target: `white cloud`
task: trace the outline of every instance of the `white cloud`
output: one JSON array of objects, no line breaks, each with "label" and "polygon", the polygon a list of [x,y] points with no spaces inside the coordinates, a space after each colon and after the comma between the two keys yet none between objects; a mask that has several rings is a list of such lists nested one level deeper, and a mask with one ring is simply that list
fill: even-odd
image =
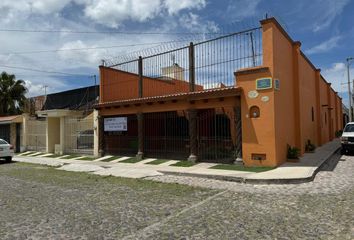
[{"label": "white cloud", "polygon": [[36,13],[39,14],[48,14],[60,11],[69,3],[72,1],[70,0],[47,0],[43,1],[37,0],[15,0],[17,1],[9,0],[2,0],[0,3],[0,9],[6,10],[6,12],[8,16],[12,16],[14,13],[18,12],[30,14]]},{"label": "white cloud", "polygon": [[321,14],[316,14],[316,19],[315,23],[313,27],[313,31],[316,32],[323,30],[329,27],[336,18],[337,17],[342,13],[345,7],[350,1],[351,0],[318,0],[314,3],[316,3],[316,12],[320,13]]},{"label": "white cloud", "polygon": [[106,25],[110,27],[118,27],[123,21],[127,20],[131,20],[143,22],[149,19],[152,19],[161,14],[165,11],[167,11],[169,15],[173,15],[185,9],[199,9],[204,8],[206,4],[205,0],[148,0],[150,1],[142,0],[91,0],[90,4],[86,2],[85,15],[90,18],[101,24]]},{"label": "white cloud", "polygon": [[[347,92],[348,88],[347,84],[347,68],[345,63],[339,62],[338,63],[334,63],[328,68],[326,68],[322,69],[321,73],[328,82],[332,83],[332,88],[336,91],[341,93],[346,92]],[[354,70],[352,67],[350,70],[351,75],[351,79],[354,79]]]},{"label": "white cloud", "polygon": [[[77,78],[73,77],[67,78],[63,75],[27,71],[23,69],[7,68],[1,66],[16,66],[54,72],[64,72],[87,75],[97,74],[100,58],[110,58],[155,45],[134,46],[122,48],[96,49],[85,51],[66,51],[50,52],[34,54],[12,54],[16,52],[29,52],[39,50],[82,48],[92,48],[100,46],[112,46],[180,40],[180,36],[170,35],[147,35],[143,37],[136,35],[97,34],[41,33],[6,32],[0,39],[0,70],[15,74],[17,78],[25,80],[29,89],[28,97],[43,93],[42,85],[49,85],[47,92],[59,91],[90,83],[82,77]],[[184,10],[189,10],[183,13],[188,15],[193,9],[197,10],[205,6],[205,0],[182,0],[178,2],[167,0],[48,0],[1,0],[0,5],[0,24],[2,29],[35,29],[42,30],[51,29],[62,30],[99,31],[103,27],[95,23],[111,26],[119,26],[125,24],[125,21],[145,22],[164,15],[157,20],[158,24],[149,24],[145,31],[157,32],[162,31],[175,31],[180,25],[176,14]],[[217,29],[216,24],[210,21],[201,20],[197,15],[195,24],[202,24],[203,29]]]},{"label": "white cloud", "polygon": [[311,48],[306,51],[307,54],[315,54],[320,53],[327,52],[338,46],[338,42],[343,38],[340,36],[335,36],[325,41],[318,45]]},{"label": "white cloud", "polygon": [[250,17],[256,15],[257,11],[258,4],[262,1],[260,0],[250,0],[244,1],[246,0],[235,0],[228,6],[226,15],[234,20],[239,21],[245,18]]},{"label": "white cloud", "polygon": [[[44,87],[47,86],[46,88],[46,92],[47,94],[64,90],[68,90],[68,86],[70,88],[63,80],[59,80],[58,78],[47,75],[49,76],[25,74],[25,84],[28,90],[27,96],[30,97],[41,95],[44,95],[45,91]],[[17,74],[16,77],[18,79],[22,79],[22,74]]]},{"label": "white cloud", "polygon": [[85,66],[89,65],[96,66],[99,64],[100,59],[104,58],[104,56],[108,55],[107,50],[101,49],[94,49],[87,51],[79,51],[75,50],[69,51],[65,51],[67,49],[73,49],[90,48],[94,48],[98,46],[94,44],[93,45],[89,45],[80,40],[75,40],[77,41],[68,42],[63,45],[60,49],[61,50],[65,50],[63,51],[59,51],[58,53],[60,58],[64,60],[69,60],[75,62],[81,62],[80,66]]},{"label": "white cloud", "polygon": [[192,8],[200,9],[205,7],[206,5],[206,1],[204,0],[165,0],[164,4],[167,9],[168,13],[172,15],[173,14],[175,14],[184,9],[194,9]]},{"label": "white cloud", "polygon": [[206,0],[125,0],[45,0],[47,1],[39,0],[2,0],[0,3],[0,12],[3,17],[2,21],[9,21],[19,16],[25,18],[33,14],[45,15],[58,13],[64,9],[69,4],[73,2],[82,6],[84,11],[85,16],[100,24],[116,28],[125,20],[130,20],[142,22],[153,18],[166,12],[170,15],[176,14],[183,10],[200,9],[206,7]]},{"label": "white cloud", "polygon": [[85,15],[98,22],[99,23],[112,27],[118,27],[121,22],[129,19],[137,21],[144,21],[153,18],[160,12],[161,8],[161,0],[151,0],[147,1],[143,0],[94,0],[86,6],[85,11]]},{"label": "white cloud", "polygon": [[217,32],[219,31],[219,27],[218,26],[215,22],[211,21],[205,21],[201,19],[199,15],[192,13],[187,13],[189,14],[184,14],[180,17],[179,21],[181,26],[191,31],[192,32]]}]

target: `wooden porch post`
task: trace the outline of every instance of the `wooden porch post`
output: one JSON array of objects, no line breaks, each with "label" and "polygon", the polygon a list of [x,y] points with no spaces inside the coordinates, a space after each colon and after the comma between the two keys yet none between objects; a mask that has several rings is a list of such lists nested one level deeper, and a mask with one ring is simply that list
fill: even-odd
[{"label": "wooden porch post", "polygon": [[197,161],[197,110],[195,109],[189,109],[188,112],[189,127],[190,143],[190,156],[188,157],[188,161],[195,162]]},{"label": "wooden porch post", "polygon": [[136,156],[139,159],[143,159],[144,155],[143,153],[144,145],[144,117],[143,113],[139,112],[138,114],[137,112],[138,129],[138,152]]}]

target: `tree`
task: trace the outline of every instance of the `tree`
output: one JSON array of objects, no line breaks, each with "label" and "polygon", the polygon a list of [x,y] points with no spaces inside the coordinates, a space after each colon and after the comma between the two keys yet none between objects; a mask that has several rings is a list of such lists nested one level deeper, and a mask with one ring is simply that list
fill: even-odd
[{"label": "tree", "polygon": [[27,93],[27,89],[23,80],[16,80],[15,75],[6,73],[7,72],[2,72],[0,76],[0,116],[2,115],[21,114],[26,100],[25,94]]}]

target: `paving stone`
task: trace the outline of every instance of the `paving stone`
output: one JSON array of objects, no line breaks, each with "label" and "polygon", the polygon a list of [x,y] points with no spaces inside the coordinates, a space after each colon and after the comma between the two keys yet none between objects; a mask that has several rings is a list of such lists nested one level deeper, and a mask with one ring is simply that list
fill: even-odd
[{"label": "paving stone", "polygon": [[77,172],[92,172],[97,171],[104,170],[104,168],[96,165],[88,164],[67,164],[57,169],[60,170],[70,171]]},{"label": "paving stone", "polygon": [[[350,240],[354,239],[354,156],[334,156],[322,168],[313,182],[299,184],[277,185],[256,185],[200,178],[166,175],[146,177],[150,181],[121,178],[102,177],[91,174],[59,171],[43,166],[18,164],[0,164],[0,239],[174,239],[319,239]],[[120,164],[120,169],[124,173],[124,164]],[[170,185],[165,183],[179,183]]]},{"label": "paving stone", "polygon": [[119,158],[115,160],[111,161],[111,163],[115,163],[128,159],[132,157],[122,157],[120,158]]},{"label": "paving stone", "polygon": [[94,160],[92,160],[96,162],[100,161],[113,157],[112,155],[108,155]]}]

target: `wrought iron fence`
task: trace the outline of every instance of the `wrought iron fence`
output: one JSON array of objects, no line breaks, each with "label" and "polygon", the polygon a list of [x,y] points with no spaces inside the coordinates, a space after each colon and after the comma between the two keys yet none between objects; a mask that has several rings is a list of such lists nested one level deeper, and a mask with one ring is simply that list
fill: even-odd
[{"label": "wrought iron fence", "polygon": [[47,123],[45,118],[41,119],[29,119],[27,123],[28,135],[27,133],[28,139],[27,146],[27,150],[38,151],[45,151],[46,149],[46,135]]},{"label": "wrought iron fence", "polygon": [[[171,111],[167,112],[144,113],[144,144],[143,149],[145,157],[149,157],[165,159],[177,159],[186,160],[190,153],[189,123],[186,111]],[[197,143],[198,159],[201,161],[225,163],[230,163],[236,160],[237,154],[237,141],[235,132],[237,127],[234,109],[226,109],[202,109],[197,111],[197,126],[198,130]],[[107,154],[112,154],[120,156],[134,156],[138,151],[138,126],[137,115],[122,115],[114,117],[127,117],[127,121],[128,125],[126,130],[120,131],[105,132],[104,139],[105,150]]]},{"label": "wrought iron fence", "polygon": [[65,141],[65,153],[93,154],[94,142],[94,132],[93,127],[94,123],[92,114],[85,117],[65,117],[64,123],[65,127],[64,135]]},{"label": "wrought iron fence", "polygon": [[[122,92],[123,96],[128,91],[134,91],[128,96],[141,97],[157,96],[175,93],[206,90],[204,89],[220,88],[235,85],[235,81],[234,72],[239,69],[258,66],[262,64],[262,32],[260,27],[239,32],[209,40],[196,43],[191,43],[187,46],[148,56],[140,57],[137,59],[108,66],[120,71],[122,79],[117,79],[116,84],[119,84],[119,88]],[[127,81],[132,81],[125,75],[127,73],[135,75],[136,86],[128,88],[124,87]]]},{"label": "wrought iron fence", "polygon": [[127,155],[132,156],[136,154],[138,149],[138,134],[137,115],[126,115],[118,117],[127,117],[127,127],[126,131],[105,131],[104,136],[104,142],[105,150],[107,154],[112,154],[120,156],[125,156]]}]

